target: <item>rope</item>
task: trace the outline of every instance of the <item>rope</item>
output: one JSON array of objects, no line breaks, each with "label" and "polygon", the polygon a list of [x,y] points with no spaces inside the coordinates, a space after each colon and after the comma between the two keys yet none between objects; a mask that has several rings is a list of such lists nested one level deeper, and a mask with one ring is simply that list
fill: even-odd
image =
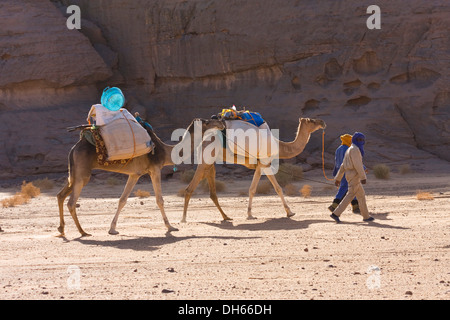
[{"label": "rope", "polygon": [[[331,185],[334,186],[334,184],[327,183],[325,182],[312,179],[309,179],[302,176],[302,177],[294,175],[292,172],[288,172],[279,167],[277,171],[282,172],[292,176],[295,178],[310,181],[327,185]],[[249,155],[248,151],[243,148],[230,139],[225,135],[222,132],[222,137],[231,142],[238,148],[242,150],[249,156]],[[325,129],[323,132],[323,141],[324,141],[324,137]],[[328,179],[326,180],[333,181],[335,180],[333,179],[329,179],[325,176]],[[324,159],[323,155],[323,151],[322,154],[322,159]],[[323,150],[324,148],[324,142],[323,144]],[[323,168],[324,174],[325,175],[325,172]]]},{"label": "rope", "polygon": [[331,179],[326,176],[324,165],[324,144],[325,130],[323,130],[322,139],[322,169],[325,179],[329,181],[334,181],[334,179]]},{"label": "rope", "polygon": [[132,160],[134,159],[136,151],[136,144],[134,132],[132,127],[129,121],[125,115],[124,115],[122,110],[120,110],[122,115],[125,119],[130,128],[133,138],[133,153],[132,155],[124,165],[123,168],[127,166],[131,161]]}]

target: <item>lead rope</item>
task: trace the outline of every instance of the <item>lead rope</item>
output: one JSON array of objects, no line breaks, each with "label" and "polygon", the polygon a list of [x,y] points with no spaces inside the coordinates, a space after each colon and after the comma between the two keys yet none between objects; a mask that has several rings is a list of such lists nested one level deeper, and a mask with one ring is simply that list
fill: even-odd
[{"label": "lead rope", "polygon": [[331,179],[326,176],[324,165],[324,144],[325,130],[323,130],[322,139],[322,167],[324,176],[326,180],[330,181],[334,181],[334,179]]}]

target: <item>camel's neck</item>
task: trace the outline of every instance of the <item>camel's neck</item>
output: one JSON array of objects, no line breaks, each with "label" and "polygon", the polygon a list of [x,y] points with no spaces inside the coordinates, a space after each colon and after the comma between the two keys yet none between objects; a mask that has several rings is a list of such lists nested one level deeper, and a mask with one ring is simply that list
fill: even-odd
[{"label": "camel's neck", "polygon": [[[166,152],[165,153],[164,166],[176,165],[175,164],[172,158],[172,152],[175,148],[177,152],[182,150],[183,154],[177,154],[182,158],[184,162],[187,161],[187,157],[191,157],[192,153],[194,150],[195,141],[194,140],[194,122],[192,122],[185,132],[183,136],[181,141],[175,145],[165,145],[164,147]],[[186,149],[190,144],[190,153],[185,155]]]},{"label": "camel's neck", "polygon": [[306,126],[300,123],[298,128],[296,137],[294,141],[290,142],[279,141],[279,159],[289,159],[294,157],[301,153],[304,149],[308,142],[310,138],[311,133]]}]

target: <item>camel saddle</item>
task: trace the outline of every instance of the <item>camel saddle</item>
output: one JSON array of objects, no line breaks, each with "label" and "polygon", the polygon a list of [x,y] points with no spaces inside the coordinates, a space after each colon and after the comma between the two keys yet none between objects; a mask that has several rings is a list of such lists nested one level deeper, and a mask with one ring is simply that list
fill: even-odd
[{"label": "camel saddle", "polygon": [[114,163],[125,163],[132,159],[152,151],[154,146],[146,129],[125,109],[121,109],[118,111],[111,111],[100,105],[96,105],[92,107],[88,117],[88,121],[96,123],[93,126],[86,128],[82,131],[82,135],[92,144],[96,146],[98,162],[103,165]]},{"label": "camel saddle", "polygon": [[237,155],[249,158],[254,158],[259,160],[272,158],[278,155],[279,151],[278,146],[278,140],[273,136],[267,123],[263,123],[258,127],[248,122],[240,120],[226,120],[226,145],[230,151]]}]

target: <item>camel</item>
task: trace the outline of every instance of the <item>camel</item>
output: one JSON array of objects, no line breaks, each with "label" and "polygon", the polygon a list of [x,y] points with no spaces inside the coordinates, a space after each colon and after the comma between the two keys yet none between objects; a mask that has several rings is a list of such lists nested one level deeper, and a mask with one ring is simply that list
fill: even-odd
[{"label": "camel", "polygon": [[[92,170],[97,169],[125,174],[128,175],[128,179],[119,201],[118,207],[110,227],[109,234],[114,235],[118,234],[116,227],[120,211],[125,205],[129,196],[140,177],[145,174],[150,175],[155,194],[156,202],[161,212],[165,225],[169,232],[179,230],[170,224],[164,210],[164,203],[161,188],[161,169],[165,166],[175,165],[171,158],[171,152],[176,145],[170,145],[163,143],[159,137],[150,129],[146,128],[155,146],[154,151],[135,158],[131,160],[126,164],[112,164],[107,166],[98,164],[96,157],[96,148],[83,137],[76,143],[69,153],[69,172],[68,181],[57,195],[60,218],[60,225],[58,228],[61,237],[65,237],[65,225],[63,213],[64,202],[69,193],[71,195],[67,204],[69,211],[82,237],[91,235],[83,230],[77,217],[76,208],[76,204],[83,188],[90,180]],[[201,120],[202,128],[202,133],[209,129],[216,129],[223,130],[225,126],[224,122],[220,120],[214,120],[194,119],[187,130],[191,136],[191,145],[195,141],[192,137],[194,124],[195,120]]]},{"label": "camel", "polygon": [[[278,141],[279,145],[279,150],[278,159],[289,159],[295,157],[303,151],[309,140],[312,133],[320,129],[326,129],[325,121],[318,119],[300,118],[295,140],[290,142]],[[181,222],[185,224],[187,215],[187,210],[191,196],[202,179],[206,178],[210,189],[210,196],[224,219],[225,220],[231,220],[224,212],[218,202],[215,187],[215,169],[214,164],[201,163],[197,167],[194,176],[185,191],[185,198],[183,216]],[[247,215],[247,219],[255,219],[252,214],[252,203],[256,190],[258,184],[262,174],[262,170],[270,165],[264,165],[258,160],[256,164],[251,164],[250,160],[246,157],[244,166],[255,171],[249,191],[249,199]],[[295,215],[289,207],[284,198],[283,191],[281,187],[278,183],[274,175],[266,175],[280,198],[287,213],[287,217],[291,217]],[[223,157],[223,163],[225,163],[226,148],[224,148],[218,157]],[[202,144],[202,148],[205,148],[206,144]],[[235,162],[236,163],[236,155]]]}]

